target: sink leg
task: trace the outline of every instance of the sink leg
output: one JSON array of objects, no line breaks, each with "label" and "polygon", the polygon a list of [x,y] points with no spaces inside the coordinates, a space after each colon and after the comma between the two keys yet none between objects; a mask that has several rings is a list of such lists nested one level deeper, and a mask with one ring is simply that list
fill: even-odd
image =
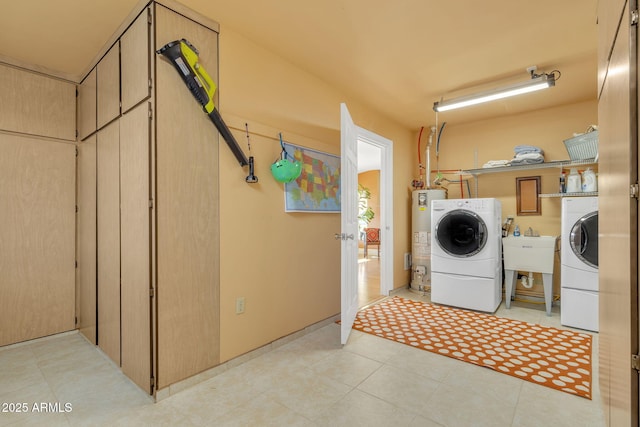
[{"label": "sink leg", "polygon": [[515,296],[515,285],[514,287],[517,272],[514,270],[505,270],[505,300],[506,308],[510,308],[512,298]]},{"label": "sink leg", "polygon": [[551,316],[552,300],[552,292],[553,278],[553,274],[547,273],[542,273],[543,278],[544,296],[545,300],[546,312],[547,316]]}]

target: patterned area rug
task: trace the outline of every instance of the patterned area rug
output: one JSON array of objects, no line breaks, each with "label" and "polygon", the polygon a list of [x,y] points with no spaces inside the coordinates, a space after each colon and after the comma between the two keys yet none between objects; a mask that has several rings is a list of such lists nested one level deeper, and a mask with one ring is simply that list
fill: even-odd
[{"label": "patterned area rug", "polygon": [[359,312],[355,320],[354,329],[425,350],[495,370],[525,380],[586,398],[591,400],[591,382],[592,340],[590,335],[499,317],[492,315],[410,300],[399,297],[393,297]]}]

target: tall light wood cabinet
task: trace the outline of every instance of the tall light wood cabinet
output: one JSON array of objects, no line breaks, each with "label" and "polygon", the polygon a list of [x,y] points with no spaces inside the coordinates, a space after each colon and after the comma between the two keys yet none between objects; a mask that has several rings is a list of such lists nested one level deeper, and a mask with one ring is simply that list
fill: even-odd
[{"label": "tall light wood cabinet", "polygon": [[638,45],[637,24],[632,23],[637,3],[620,0],[602,0],[598,2],[599,74],[602,78],[598,109],[600,147],[599,152],[599,305],[600,330],[599,335],[599,384],[607,426],[637,426],[639,422],[639,372],[632,362],[632,355],[639,355],[638,270],[638,196],[632,194],[638,183]]},{"label": "tall light wood cabinet", "polygon": [[78,133],[81,140],[78,145],[78,177],[82,180],[78,185],[78,270],[79,330],[91,341],[97,344],[135,382],[146,391],[151,392],[152,365],[151,270],[151,126],[152,102],[142,102],[150,97],[150,66],[152,55],[150,42],[151,8],[146,8],[83,81],[78,90]]},{"label": "tall light wood cabinet", "polygon": [[0,133],[0,346],[71,330],[75,328],[74,242],[75,188],[75,150],[73,144],[44,140],[40,138]]},{"label": "tall light wood cabinet", "polygon": [[7,345],[75,329],[75,146],[75,84],[0,64],[0,346]]},{"label": "tall light wood cabinet", "polygon": [[[219,359],[219,263],[218,170],[218,132],[184,84],[172,64],[160,57],[156,57],[157,195],[157,287],[158,387],[162,388],[217,364]],[[217,33],[193,21],[186,19],[157,3],[156,8],[156,50],[171,41],[185,38],[199,49],[200,63],[217,82]]]},{"label": "tall light wood cabinet", "polygon": [[[217,24],[204,20],[208,25],[198,24],[199,16],[176,3],[169,2],[169,7],[153,1],[137,17],[95,67],[96,109],[92,110],[91,102],[78,99],[78,118],[95,114],[98,132],[79,143],[79,179],[92,181],[90,157],[92,140],[96,141],[97,170],[94,182],[79,183],[79,206],[92,203],[91,185],[96,184],[97,224],[92,224],[87,211],[78,216],[78,230],[83,230],[78,247],[80,260],[93,256],[90,238],[92,227],[96,229],[97,275],[79,273],[80,289],[97,288],[97,344],[140,388],[152,393],[219,364],[219,296],[218,133],[171,64],[154,51],[169,42],[185,38],[199,48],[202,64],[213,78],[217,81]],[[85,290],[87,298],[81,300],[80,312],[91,312],[91,292]],[[93,78],[90,73],[82,84],[89,93]],[[92,264],[80,261],[79,270],[92,269]],[[91,129],[78,134],[91,136]],[[79,328],[90,335],[92,328]],[[112,97],[119,93],[117,103]]]}]

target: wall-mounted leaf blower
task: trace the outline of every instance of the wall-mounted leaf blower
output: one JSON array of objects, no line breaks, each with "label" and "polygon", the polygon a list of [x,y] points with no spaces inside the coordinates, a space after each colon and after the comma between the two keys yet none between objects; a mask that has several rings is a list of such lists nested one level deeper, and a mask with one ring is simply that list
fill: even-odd
[{"label": "wall-mounted leaf blower", "polygon": [[169,43],[157,51],[172,63],[196,100],[202,105],[205,112],[209,117],[237,159],[241,166],[249,166],[250,174],[245,181],[253,183],[258,181],[254,174],[253,157],[247,158],[214,105],[213,97],[216,89],[216,85],[208,74],[198,62],[198,50],[185,39],[181,39]]}]

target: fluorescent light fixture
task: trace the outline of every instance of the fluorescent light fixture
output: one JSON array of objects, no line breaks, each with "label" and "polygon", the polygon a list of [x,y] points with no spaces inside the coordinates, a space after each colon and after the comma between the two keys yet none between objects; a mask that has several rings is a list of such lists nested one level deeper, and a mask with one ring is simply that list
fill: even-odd
[{"label": "fluorescent light fixture", "polygon": [[488,90],[474,94],[437,102],[434,103],[433,109],[437,112],[442,112],[474,105],[513,96],[541,90],[555,85],[555,79],[554,73],[537,75],[532,73],[532,78],[529,80],[500,88]]}]

